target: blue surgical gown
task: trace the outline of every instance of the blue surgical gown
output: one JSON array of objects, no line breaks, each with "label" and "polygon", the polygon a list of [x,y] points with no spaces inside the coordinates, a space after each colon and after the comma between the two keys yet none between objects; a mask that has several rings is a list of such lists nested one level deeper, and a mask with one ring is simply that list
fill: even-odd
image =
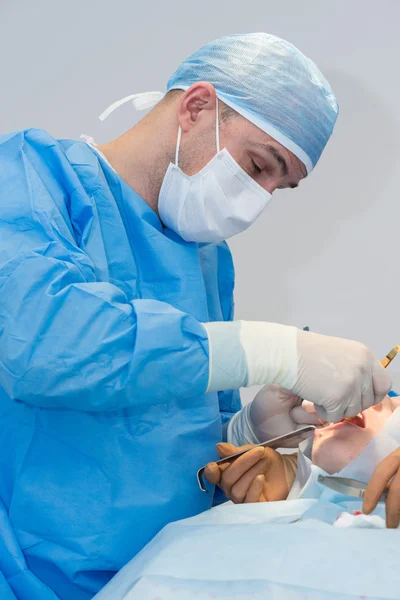
[{"label": "blue surgical gown", "polygon": [[196,470],[215,455],[215,444],[221,439],[221,425],[241,407],[238,392],[205,393],[208,379],[208,342],[201,322],[232,319],[234,271],[227,244],[201,246],[185,242],[163,226],[149,206],[85,143],[68,140],[57,141],[44,131],[34,129],[0,136],[0,598],[28,600],[89,599],[167,523],[209,509],[213,494],[202,494],[196,483]]}]

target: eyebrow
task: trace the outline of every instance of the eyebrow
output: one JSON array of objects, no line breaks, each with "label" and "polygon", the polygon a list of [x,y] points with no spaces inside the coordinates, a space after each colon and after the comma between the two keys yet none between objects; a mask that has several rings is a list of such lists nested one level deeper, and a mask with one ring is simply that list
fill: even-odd
[{"label": "eyebrow", "polygon": [[266,151],[273,156],[280,166],[281,176],[287,176],[288,172],[288,166],[286,161],[278,149],[271,145],[260,142],[256,142],[252,143],[259,148]]},{"label": "eyebrow", "polygon": [[[271,145],[260,142],[253,142],[253,145],[267,152],[273,156],[280,166],[281,175],[285,177],[288,173],[288,166],[286,161],[278,149]],[[286,187],[293,189],[298,187],[298,183],[291,183]]]}]

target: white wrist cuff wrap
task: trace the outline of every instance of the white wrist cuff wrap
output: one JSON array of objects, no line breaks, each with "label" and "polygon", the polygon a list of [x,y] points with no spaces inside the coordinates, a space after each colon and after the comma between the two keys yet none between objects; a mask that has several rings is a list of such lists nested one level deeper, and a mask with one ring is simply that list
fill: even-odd
[{"label": "white wrist cuff wrap", "polygon": [[207,391],[218,391],[238,389],[247,385],[247,364],[245,354],[240,341],[240,321],[235,321],[231,322],[212,322],[204,324],[208,337],[209,343],[209,379]]},{"label": "white wrist cuff wrap", "polygon": [[291,390],[297,381],[298,354],[297,349],[297,328],[274,323],[261,322],[241,321],[240,336],[240,341],[246,357],[248,372],[248,385],[262,385],[275,383],[286,389]]},{"label": "white wrist cuff wrap", "polygon": [[244,321],[235,321],[231,322],[214,322],[204,324],[209,339],[209,381],[207,391],[220,391],[255,385],[262,385],[275,383],[286,389],[291,390],[297,381],[298,354],[297,349],[297,328],[273,323]]}]

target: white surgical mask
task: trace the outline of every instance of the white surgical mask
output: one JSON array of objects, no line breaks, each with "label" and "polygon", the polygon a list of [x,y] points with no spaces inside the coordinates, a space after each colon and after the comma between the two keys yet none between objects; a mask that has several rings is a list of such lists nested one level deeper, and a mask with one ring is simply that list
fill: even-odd
[{"label": "white surgical mask", "polygon": [[176,151],[175,164],[171,163],[167,170],[160,190],[158,207],[160,217],[165,226],[173,230],[185,240],[192,242],[210,242],[217,243],[245,230],[255,221],[267,205],[272,196],[250,177],[238,164],[226,149],[220,150],[219,140],[218,101],[216,107],[216,141],[217,153],[201,171],[194,175],[187,175],[179,168],[178,163],[181,129],[179,128]]}]

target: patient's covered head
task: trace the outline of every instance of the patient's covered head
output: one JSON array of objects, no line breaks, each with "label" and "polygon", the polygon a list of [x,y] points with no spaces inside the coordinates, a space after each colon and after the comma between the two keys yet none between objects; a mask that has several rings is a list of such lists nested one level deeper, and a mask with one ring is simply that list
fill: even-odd
[{"label": "patient's covered head", "polygon": [[338,472],[353,460],[357,458],[368,444],[382,429],[394,411],[400,404],[400,397],[387,397],[379,404],[369,408],[362,413],[360,418],[353,421],[344,421],[330,425],[315,431],[312,452],[312,462],[331,474]]}]

